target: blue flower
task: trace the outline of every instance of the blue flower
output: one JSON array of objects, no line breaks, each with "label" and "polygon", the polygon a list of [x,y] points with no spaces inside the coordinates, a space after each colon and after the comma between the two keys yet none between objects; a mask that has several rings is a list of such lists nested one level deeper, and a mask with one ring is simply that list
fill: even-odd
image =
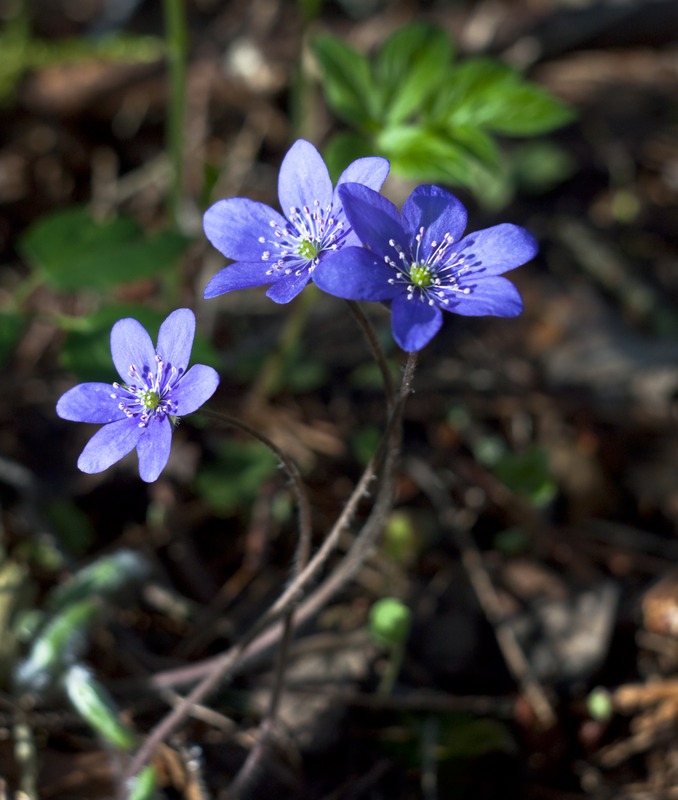
[{"label": "blue flower", "polygon": [[466,316],[492,315],[510,317],[520,314],[524,306],[515,285],[499,275],[523,264],[535,256],[538,248],[534,237],[523,228],[510,224],[502,224],[463,236],[467,220],[467,211],[456,197],[441,188],[429,185],[418,186],[404,203],[401,215],[393,204],[372,189],[356,184],[345,184],[338,189],[348,220],[365,247],[344,248],[332,259],[318,264],[313,281],[324,291],[345,299],[391,302],[393,335],[398,344],[408,352],[419,350],[430,341],[442,325],[442,309]]},{"label": "blue flower", "polygon": [[[266,295],[277,303],[288,303],[306,286],[318,264],[327,260],[343,247],[360,243],[349,227],[322,157],[313,145],[304,140],[298,140],[287,153],[281,165],[278,186],[279,201],[285,217],[265,204],[244,198],[232,198],[219,201],[209,208],[204,216],[204,229],[207,237],[217,250],[236,262],[217,273],[207,286],[203,297],[210,298],[238,289],[272,284]],[[370,157],[353,161],[340,176],[337,186],[350,181],[379,190],[388,174],[389,164],[384,158]]]},{"label": "blue flower", "polygon": [[149,334],[138,321],[128,318],[117,321],[111,330],[111,350],[113,362],[122,380],[111,385],[104,383],[83,383],[69,390],[59,400],[56,408],[58,416],[71,421],[105,424],[89,441],[78,459],[78,467],[85,473],[97,473],[106,469],[136,448],[139,460],[140,477],[147,482],[154,482],[167,464],[170,452],[173,424],[177,416],[194,412],[212,396],[219,383],[218,373],[209,366],[195,365],[187,371],[195,330],[195,315],[188,309],[180,309],[171,313],[160,327],[157,348],[153,347]]}]

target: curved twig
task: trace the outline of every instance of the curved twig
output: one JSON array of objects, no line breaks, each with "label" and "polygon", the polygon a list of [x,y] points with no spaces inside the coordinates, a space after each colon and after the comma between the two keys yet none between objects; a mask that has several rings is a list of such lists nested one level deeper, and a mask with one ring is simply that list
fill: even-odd
[{"label": "curved twig", "polygon": [[[191,706],[202,701],[218,685],[234,674],[235,669],[251,645],[250,651],[255,655],[279,639],[282,633],[282,626],[265,631],[295,603],[302,592],[314,579],[337,544],[341,533],[354,514],[361,499],[376,476],[378,467],[383,458],[384,476],[371,513],[348,553],[323,584],[296,612],[297,619],[303,622],[313,616],[335,592],[351,579],[367,557],[386,521],[394,496],[394,468],[400,452],[402,409],[406,398],[410,391],[416,365],[416,353],[409,356],[396,406],[390,416],[380,448],[368,464],[344,508],[322,546],[296,578],[254,626],[228,651],[200,665],[201,671],[193,669],[190,681],[203,678],[195,687],[153,730],[126,770],[127,778],[137,774],[160,743],[167,738],[182,720]],[[151,681],[156,687],[170,685],[165,681]],[[182,678],[187,678],[191,669],[185,669]]]}]

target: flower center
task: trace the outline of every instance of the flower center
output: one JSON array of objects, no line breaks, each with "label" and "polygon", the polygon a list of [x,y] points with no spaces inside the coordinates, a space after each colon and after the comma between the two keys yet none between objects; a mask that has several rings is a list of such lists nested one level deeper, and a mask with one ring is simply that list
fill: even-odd
[{"label": "flower center", "polygon": [[[384,260],[396,273],[394,277],[389,279],[389,283],[402,285],[406,293],[408,299],[417,299],[430,305],[449,305],[458,294],[470,294],[474,288],[473,284],[463,284],[475,273],[482,272],[481,263],[473,253],[455,251],[454,246],[455,242],[451,234],[445,233],[440,241],[424,242],[425,228],[421,227],[406,251],[395,239],[389,239],[389,246],[395,251],[395,258],[385,254]],[[466,246],[473,245],[473,240],[466,240]]]},{"label": "flower center", "polygon": [[169,416],[173,418],[177,416],[179,410],[177,402],[173,399],[172,394],[185,371],[172,366],[168,370],[160,355],[155,356],[155,373],[151,367],[145,367],[141,372],[134,364],[130,365],[128,372],[129,380],[128,384],[113,383],[113,387],[116,391],[111,397],[118,400],[118,407],[130,418],[137,418],[140,427],[146,427],[152,418]]},{"label": "flower center", "polygon": [[312,272],[318,262],[321,252],[329,250],[335,250],[340,246],[350,229],[339,216],[332,214],[333,209],[331,204],[323,208],[316,199],[311,206],[307,205],[300,208],[291,208],[287,215],[288,221],[283,228],[274,221],[270,222],[272,233],[271,239],[261,235],[257,241],[270,247],[264,250],[261,257],[263,261],[271,261],[271,267],[266,273],[277,278],[294,273],[299,276],[306,271]]},{"label": "flower center", "polygon": [[139,401],[144,407],[150,411],[157,409],[161,403],[160,395],[156,392],[151,390],[142,390],[139,394]]},{"label": "flower center", "polygon": [[433,281],[433,271],[429,265],[416,262],[410,265],[409,276],[412,283],[416,286],[421,288],[425,288],[431,285]]},{"label": "flower center", "polygon": [[300,257],[307,260],[315,260],[321,251],[321,243],[318,241],[313,241],[309,239],[303,239],[299,244],[297,250]]}]

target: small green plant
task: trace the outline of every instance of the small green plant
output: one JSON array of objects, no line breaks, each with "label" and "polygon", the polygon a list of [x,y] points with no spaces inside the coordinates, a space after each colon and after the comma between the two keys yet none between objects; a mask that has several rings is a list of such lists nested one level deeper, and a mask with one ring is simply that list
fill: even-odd
[{"label": "small green plant", "polygon": [[532,137],[547,133],[573,120],[574,112],[538,85],[523,78],[520,73],[498,60],[486,57],[475,57],[455,62],[454,45],[446,33],[434,25],[419,21],[395,31],[370,58],[331,35],[316,36],[311,44],[321,70],[323,91],[330,107],[350,129],[336,134],[327,144],[326,155],[331,172],[337,174],[358,154],[380,154],[389,159],[395,173],[415,181],[437,181],[477,189],[480,180],[498,169],[502,158],[496,137]]}]

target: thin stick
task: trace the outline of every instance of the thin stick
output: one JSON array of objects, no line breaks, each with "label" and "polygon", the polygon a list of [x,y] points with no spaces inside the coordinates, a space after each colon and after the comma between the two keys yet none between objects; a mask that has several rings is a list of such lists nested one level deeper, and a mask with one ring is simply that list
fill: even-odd
[{"label": "thin stick", "polygon": [[[171,734],[193,704],[201,702],[214,689],[231,675],[248,647],[297,600],[298,596],[315,577],[338,542],[340,535],[356,511],[359,502],[374,478],[383,453],[384,461],[384,477],[371,514],[349,552],[320,588],[299,609],[297,618],[308,619],[342,586],[353,576],[371,549],[387,518],[394,492],[393,470],[400,451],[400,439],[403,404],[410,390],[416,365],[416,354],[410,354],[405,370],[398,403],[389,419],[381,447],[368,464],[344,508],[320,549],[292,583],[252,628],[228,651],[200,666],[208,665],[209,672],[201,674],[202,680],[153,730],[127,768],[126,774],[128,778],[137,774],[161,742]],[[275,629],[273,636],[269,630],[264,646],[279,639],[283,630]]]},{"label": "thin stick", "polygon": [[[380,529],[374,520],[380,520],[383,513],[382,504],[385,509],[390,501],[388,493],[383,488],[376,499],[373,512],[365,523],[361,532],[344,558],[322,585],[299,606],[297,613],[298,624],[302,625],[313,617],[334,592],[346,581],[350,579],[361,564],[361,559],[367,556],[374,536]],[[336,545],[339,537],[355,512],[358,502],[374,479],[376,467],[380,457],[379,451],[368,464],[339,517],[316,554],[298,578],[300,588],[309,585]],[[151,687],[160,688],[174,687],[191,684],[216,670],[222,658],[226,658],[229,654],[221,654],[196,664],[155,674],[150,680]],[[239,669],[258,664],[268,650],[280,637],[281,631],[279,625],[249,639],[238,662]],[[417,358],[412,358],[405,369],[399,402],[404,402],[410,390]],[[272,614],[269,622],[274,621],[274,612],[278,607],[291,601],[300,589],[292,584],[280,597],[267,614]],[[382,441],[386,443],[400,418],[394,413],[391,417]],[[391,460],[394,464],[397,452],[393,451]]]},{"label": "thin stick", "polygon": [[440,478],[428,464],[419,459],[413,459],[409,466],[410,474],[436,509],[441,522],[451,533],[455,540],[464,566],[479,603],[492,627],[502,654],[512,674],[530,703],[539,722],[545,728],[553,727],[556,720],[555,712],[516,638],[514,631],[507,623],[507,618],[483,561],[482,554],[465,528],[457,523],[455,511]]},{"label": "thin stick", "polygon": [[280,461],[292,483],[298,507],[299,517],[299,535],[295,559],[298,563],[307,561],[310,552],[312,527],[311,522],[311,509],[304,483],[300,473],[294,461],[270,439],[245,422],[229,415],[207,409],[202,409],[196,413],[231,427],[236,427],[264,444]]},{"label": "thin stick", "polygon": [[347,303],[352,313],[360,326],[363,333],[369,345],[375,360],[380,370],[386,395],[388,413],[392,411],[395,402],[396,394],[390,369],[385,353],[378,340],[373,327],[370,321],[363,311],[359,303],[349,300]]}]

